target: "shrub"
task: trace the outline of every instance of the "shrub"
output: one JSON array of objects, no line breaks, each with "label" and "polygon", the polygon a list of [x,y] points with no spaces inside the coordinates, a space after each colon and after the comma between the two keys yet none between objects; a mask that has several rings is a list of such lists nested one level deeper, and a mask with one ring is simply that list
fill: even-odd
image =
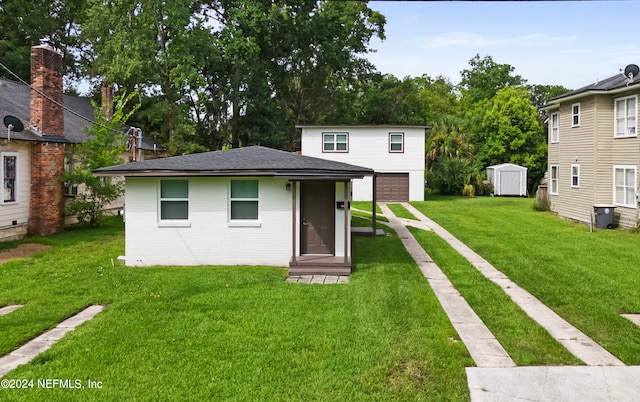
[{"label": "shrub", "polygon": [[463,188],[462,195],[468,197],[472,198],[475,197],[475,188],[473,185],[469,184],[465,184]]},{"label": "shrub", "polygon": [[551,204],[550,199],[548,196],[544,196],[539,198],[537,198],[533,206],[534,210],[539,211],[550,211],[551,209]]},{"label": "shrub", "polygon": [[439,158],[433,167],[431,178],[432,185],[442,194],[453,195],[457,195],[461,194],[470,171],[470,162],[466,159],[445,156]]}]

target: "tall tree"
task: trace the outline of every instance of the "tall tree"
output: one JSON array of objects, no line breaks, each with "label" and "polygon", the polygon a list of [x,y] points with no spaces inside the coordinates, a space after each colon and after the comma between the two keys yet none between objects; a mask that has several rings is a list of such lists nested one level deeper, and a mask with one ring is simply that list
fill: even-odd
[{"label": "tall tree", "polygon": [[468,97],[470,102],[474,103],[484,99],[490,99],[494,97],[500,89],[505,87],[522,85],[527,82],[519,75],[513,75],[515,68],[508,64],[500,64],[495,62],[491,56],[486,56],[482,59],[478,53],[469,62],[470,68],[461,71],[462,78],[460,84],[463,90],[464,96]]},{"label": "tall tree", "polygon": [[529,168],[528,174],[529,188],[536,184],[542,176],[546,168],[546,149],[545,139],[536,108],[530,104],[530,94],[526,87],[506,87],[497,92],[484,116],[482,123],[482,129],[484,133],[484,142],[481,147],[479,156],[486,166],[496,164],[508,162],[520,165]]}]

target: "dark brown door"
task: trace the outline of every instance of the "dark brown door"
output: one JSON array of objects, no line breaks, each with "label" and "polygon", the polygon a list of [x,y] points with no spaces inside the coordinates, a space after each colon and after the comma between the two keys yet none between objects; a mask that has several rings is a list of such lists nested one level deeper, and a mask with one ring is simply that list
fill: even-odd
[{"label": "dark brown door", "polygon": [[300,231],[301,235],[301,254],[334,254],[335,240],[335,183],[324,181],[301,181],[301,227]]}]

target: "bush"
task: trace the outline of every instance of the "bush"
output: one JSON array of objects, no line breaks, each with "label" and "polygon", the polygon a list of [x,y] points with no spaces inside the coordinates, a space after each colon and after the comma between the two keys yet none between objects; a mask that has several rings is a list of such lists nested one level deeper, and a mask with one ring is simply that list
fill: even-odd
[{"label": "bush", "polygon": [[431,176],[431,181],[434,188],[442,194],[451,195],[457,195],[461,194],[465,184],[466,179],[470,172],[471,167],[470,163],[467,159],[450,157],[444,156],[446,157],[440,157],[434,165]]},{"label": "bush", "polygon": [[545,196],[538,199],[537,198],[533,206],[533,207],[535,211],[550,211],[551,209],[551,204],[549,196]]},{"label": "bush", "polygon": [[472,198],[475,197],[475,188],[473,185],[469,184],[465,184],[463,188],[462,195],[468,197]]}]

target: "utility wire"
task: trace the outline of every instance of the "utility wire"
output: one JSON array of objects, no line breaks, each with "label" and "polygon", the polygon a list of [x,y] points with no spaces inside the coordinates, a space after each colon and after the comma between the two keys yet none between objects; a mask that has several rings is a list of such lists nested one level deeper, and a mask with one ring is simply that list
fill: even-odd
[{"label": "utility wire", "polygon": [[31,90],[37,93],[50,101],[64,110],[94,125],[96,125],[114,132],[122,133],[122,131],[116,130],[110,127],[104,125],[86,117],[68,108],[50,97],[42,92],[34,88],[26,82],[2,63],[0,61],[0,66],[3,68],[20,82],[25,85]]}]

